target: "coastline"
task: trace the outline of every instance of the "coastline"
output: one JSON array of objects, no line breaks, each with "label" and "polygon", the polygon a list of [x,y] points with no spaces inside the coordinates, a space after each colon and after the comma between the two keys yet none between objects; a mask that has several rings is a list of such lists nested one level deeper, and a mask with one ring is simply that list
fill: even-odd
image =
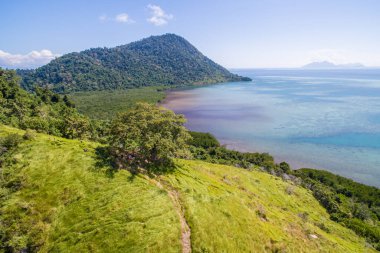
[{"label": "coastline", "polygon": [[[208,132],[214,135],[222,145],[226,146],[229,149],[241,152],[250,152],[267,153],[273,157],[276,163],[279,163],[283,161],[287,162],[294,171],[303,168],[311,168],[319,170],[327,170],[334,174],[349,178],[359,183],[380,188],[376,182],[372,180],[371,175],[364,172],[353,172],[349,170],[345,171],[340,168],[335,168],[335,170],[333,165],[329,166],[322,166],[315,164],[312,160],[300,159],[296,159],[302,157],[302,154],[295,153],[294,155],[278,155],[274,151],[267,148],[260,148],[260,144],[254,145],[248,145],[243,143],[237,139],[231,139],[222,138],[214,133],[212,129],[215,125],[208,130],[195,128],[188,124],[185,124],[187,128],[192,131]],[[194,95],[184,91],[191,90],[195,88],[201,88],[206,86],[197,87],[174,89],[165,90],[165,97],[159,104],[159,105],[179,113],[186,114],[184,111],[190,111],[198,106],[194,102]],[[193,119],[187,117],[188,122]],[[194,108],[189,109],[192,105]],[[319,159],[317,155],[315,159]],[[202,119],[198,120],[202,122]],[[192,122],[194,126],[194,121],[192,121]],[[356,175],[351,177],[350,175]]]},{"label": "coastline", "polygon": [[296,170],[304,168],[308,168],[319,169],[315,167],[317,166],[310,166],[311,162],[308,163],[297,160],[297,159],[285,156],[274,155],[269,152],[264,151],[259,147],[255,148],[249,147],[244,146],[241,142],[222,139],[217,138],[220,143],[227,148],[233,150],[241,152],[258,153],[267,153],[273,157],[275,162],[278,163],[285,162],[289,164],[291,166],[292,170]]},{"label": "coastline", "polygon": [[[171,110],[175,111],[184,107],[192,103],[187,101],[187,98],[192,97],[192,96],[186,93],[182,93],[181,91],[194,89],[195,88],[202,88],[196,86],[194,87],[188,87],[171,89],[165,90],[165,98],[157,104],[158,105]],[[258,147],[256,148],[248,147],[237,140],[225,139],[216,137],[221,144],[229,149],[241,152],[249,152],[268,153]],[[284,161],[288,163],[294,170],[308,167],[305,162],[298,161],[288,157],[275,156],[269,152],[269,153],[274,159],[277,164]],[[172,101],[176,101],[175,108],[168,106]],[[197,131],[196,129],[192,129],[187,126],[190,131]],[[215,85],[214,83],[210,85]]]}]

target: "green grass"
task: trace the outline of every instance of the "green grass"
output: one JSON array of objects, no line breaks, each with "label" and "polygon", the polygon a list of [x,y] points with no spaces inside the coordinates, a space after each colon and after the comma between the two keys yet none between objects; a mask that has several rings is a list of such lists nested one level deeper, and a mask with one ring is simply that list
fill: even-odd
[{"label": "green grass", "polygon": [[[164,190],[159,189],[153,182],[140,175],[132,179],[130,172],[122,171],[112,174],[107,172],[108,167],[98,167],[95,153],[96,143],[58,138],[42,134],[38,134],[35,140],[24,141],[13,155],[13,164],[2,169],[0,180],[3,196],[5,187],[15,189],[14,193],[9,193],[1,205],[0,235],[6,233],[13,245],[21,245],[25,240],[41,252],[181,252],[180,227],[179,217],[170,198]],[[161,177],[179,193],[187,222],[191,228],[191,239],[193,252],[272,252],[284,250],[288,252],[374,252],[371,248],[366,248],[364,240],[342,226],[330,220],[326,212],[313,197],[310,191],[294,185],[260,171],[250,171],[228,166],[211,164],[199,161],[176,160],[178,171]],[[13,132],[23,134],[23,131],[0,125],[0,136]],[[318,235],[317,239],[310,238],[311,234]]]},{"label": "green grass", "polygon": [[[281,179],[259,171],[249,171],[228,166],[211,164],[199,161],[181,161],[177,161],[181,169],[172,174],[165,177],[180,193],[181,199],[186,211],[185,215],[191,228],[192,247],[194,252],[281,252],[285,250],[289,252],[367,252],[364,239],[359,238],[350,230],[330,220],[327,212],[314,198],[311,192],[303,188],[285,182]],[[317,235],[318,239],[313,239],[310,235]]]},{"label": "green grass", "polygon": [[69,97],[75,102],[78,111],[94,119],[100,119],[104,120],[113,118],[117,113],[125,111],[129,109],[138,102],[158,103],[165,97],[165,93],[162,87],[147,87],[143,88],[120,90],[80,92],[70,94]]},{"label": "green grass", "polygon": [[[24,142],[13,156],[17,161],[13,166],[4,169],[3,175],[11,174],[7,177],[7,182],[20,182],[21,188],[10,196],[5,202],[1,208],[2,219],[6,221],[6,230],[13,235],[13,241],[27,240],[31,244],[39,248],[41,252],[128,252],[156,252],[179,252],[180,246],[180,230],[179,219],[169,198],[166,193],[144,179],[137,177],[131,182],[131,174],[124,170],[111,177],[106,174],[103,168],[95,169],[94,149],[97,145],[92,143],[70,140],[39,134],[37,140]],[[2,133],[16,130],[1,126]]]}]

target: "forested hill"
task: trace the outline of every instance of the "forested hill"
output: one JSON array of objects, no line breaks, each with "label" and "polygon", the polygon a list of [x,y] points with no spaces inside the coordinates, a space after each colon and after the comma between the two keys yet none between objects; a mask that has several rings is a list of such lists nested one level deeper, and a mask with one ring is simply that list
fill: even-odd
[{"label": "forested hill", "polygon": [[177,86],[196,85],[230,81],[238,81],[251,80],[231,73],[205,56],[186,40],[174,34],[167,34],[159,36],[153,36],[125,45],[112,48],[95,48],[76,53],[69,53],[58,58],[46,65],[31,71],[17,71],[23,77],[22,86],[30,91],[34,85],[45,86],[47,85],[55,91],[63,93],[75,91],[85,91],[126,88],[159,85],[173,85]]}]

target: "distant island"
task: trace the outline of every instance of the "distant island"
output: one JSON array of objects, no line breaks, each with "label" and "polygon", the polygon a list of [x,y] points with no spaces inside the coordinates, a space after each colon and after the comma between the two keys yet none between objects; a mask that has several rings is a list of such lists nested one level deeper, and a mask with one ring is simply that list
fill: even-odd
[{"label": "distant island", "polygon": [[340,64],[335,64],[331,62],[327,61],[323,61],[319,62],[313,62],[303,66],[302,68],[307,69],[350,69],[365,68],[365,66],[360,63],[356,63]]},{"label": "distant island", "polygon": [[80,91],[110,90],[141,87],[162,85],[169,86],[181,86],[198,85],[234,81],[250,81],[250,78],[239,76],[230,72],[205,56],[184,38],[174,34],[166,34],[158,36],[152,36],[132,43],[112,48],[95,48],[79,52],[69,53],[55,59],[48,64],[34,70],[17,70],[18,74],[22,77],[22,87],[31,91],[35,85],[48,87],[56,92],[65,93]]}]

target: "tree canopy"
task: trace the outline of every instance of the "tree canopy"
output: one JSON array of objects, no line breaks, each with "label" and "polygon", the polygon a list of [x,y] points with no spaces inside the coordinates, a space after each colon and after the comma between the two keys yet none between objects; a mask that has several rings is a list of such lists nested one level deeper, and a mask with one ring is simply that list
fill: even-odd
[{"label": "tree canopy", "polygon": [[133,109],[125,113],[119,115],[111,124],[109,146],[110,144],[110,151],[115,163],[118,168],[130,168],[134,170],[140,167],[150,170],[154,169],[156,170],[169,169],[171,162],[171,158],[189,156],[187,144],[191,137],[184,126],[185,120],[184,115],[178,115],[171,111],[166,109],[145,103],[138,103]]},{"label": "tree canopy", "polygon": [[0,122],[9,125],[24,129],[30,128],[45,133],[68,138],[82,138],[88,136],[90,129],[90,123],[88,118],[78,113],[73,104],[66,96],[61,96],[46,88],[35,87],[34,94],[28,92],[22,89],[19,85],[19,78],[14,71],[0,69]]}]

